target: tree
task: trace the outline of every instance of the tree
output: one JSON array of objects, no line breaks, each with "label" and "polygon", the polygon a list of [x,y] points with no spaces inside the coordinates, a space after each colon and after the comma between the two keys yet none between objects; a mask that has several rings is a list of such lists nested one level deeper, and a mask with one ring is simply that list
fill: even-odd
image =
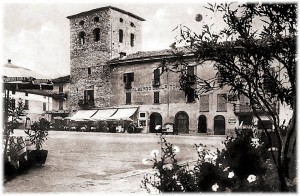
[{"label": "tree", "polygon": [[[288,191],[288,184],[295,178],[295,164],[296,134],[295,127],[296,105],[296,70],[297,4],[248,4],[238,5],[237,4],[208,4],[208,9],[215,13],[222,13],[226,27],[218,31],[214,31],[208,25],[204,25],[201,34],[197,34],[185,26],[179,26],[182,38],[177,41],[186,43],[185,50],[188,49],[194,56],[199,65],[206,61],[214,62],[213,65],[217,70],[217,75],[209,79],[205,79],[198,77],[191,83],[190,77],[186,71],[189,60],[184,56],[187,54],[174,47],[175,53],[177,59],[176,63],[163,61],[161,65],[164,71],[169,70],[179,72],[181,89],[185,91],[186,95],[192,91],[199,92],[194,95],[226,87],[230,87],[230,92],[239,98],[243,95],[249,99],[250,105],[254,115],[261,121],[261,117],[260,112],[268,116],[274,126],[274,135],[272,137],[265,126],[264,132],[268,138],[268,142],[273,146],[272,141],[276,141],[278,152],[271,150],[272,156],[277,172],[281,191]],[[276,104],[283,104],[289,107],[293,110],[293,115],[291,119],[284,119],[290,122],[286,126],[281,125],[282,120],[280,117]],[[257,29],[253,24],[257,21],[263,22],[262,29]],[[270,68],[276,63],[281,65],[274,71]]]}]

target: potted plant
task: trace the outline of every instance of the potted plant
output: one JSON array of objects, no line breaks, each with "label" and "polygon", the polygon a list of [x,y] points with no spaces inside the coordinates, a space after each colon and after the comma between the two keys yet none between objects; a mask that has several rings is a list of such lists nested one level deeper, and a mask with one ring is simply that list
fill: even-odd
[{"label": "potted plant", "polygon": [[48,134],[48,131],[50,127],[50,123],[46,120],[43,118],[38,121],[39,122],[34,122],[31,127],[32,130],[26,130],[25,132],[28,136],[30,141],[34,146],[35,144],[35,150],[31,150],[28,154],[27,156],[29,164],[31,165],[40,164],[38,165],[45,164],[45,162],[47,157],[48,151],[43,149],[43,144],[47,138]]}]

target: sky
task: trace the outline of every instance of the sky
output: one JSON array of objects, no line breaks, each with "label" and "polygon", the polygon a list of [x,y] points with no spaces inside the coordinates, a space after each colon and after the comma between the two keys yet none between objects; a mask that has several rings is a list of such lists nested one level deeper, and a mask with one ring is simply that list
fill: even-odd
[{"label": "sky", "polygon": [[[196,3],[196,1],[186,1],[182,2],[176,1],[163,1],[164,4],[154,1],[112,1],[102,0],[94,1],[90,0],[80,1],[75,1],[63,0],[59,1],[53,0],[49,3],[44,3],[47,1],[37,0],[32,1],[26,0],[21,1],[15,0],[5,0],[2,4],[2,29],[1,33],[3,42],[1,55],[3,64],[7,63],[8,58],[12,60],[12,63],[35,71],[53,78],[70,74],[70,36],[69,21],[66,17],[75,14],[97,8],[111,5],[138,15],[147,20],[143,22],[142,41],[142,51],[168,49],[171,43],[173,43],[178,32],[172,30],[180,24],[185,25],[189,27],[196,32],[201,32],[201,28],[204,23],[219,25],[223,21],[204,8],[208,3]],[[196,14],[200,14],[204,17],[200,23],[195,20]]]}]

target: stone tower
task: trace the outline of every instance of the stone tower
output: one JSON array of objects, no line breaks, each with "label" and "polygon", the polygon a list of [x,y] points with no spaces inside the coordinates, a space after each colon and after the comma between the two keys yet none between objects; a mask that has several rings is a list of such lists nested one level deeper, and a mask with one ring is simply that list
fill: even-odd
[{"label": "stone tower", "polygon": [[70,20],[70,64],[71,72],[70,77],[71,81],[70,86],[70,107],[71,113],[75,112],[76,110],[110,106],[111,92],[110,69],[106,62],[111,59],[123,55],[136,52],[141,50],[141,42],[142,38],[141,31],[141,26],[144,19],[129,12],[111,6],[107,6],[66,17]]}]

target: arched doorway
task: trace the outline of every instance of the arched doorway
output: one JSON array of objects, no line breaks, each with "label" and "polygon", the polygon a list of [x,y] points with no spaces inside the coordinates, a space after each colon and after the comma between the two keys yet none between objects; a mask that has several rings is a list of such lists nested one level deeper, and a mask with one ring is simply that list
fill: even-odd
[{"label": "arched doorway", "polygon": [[156,130],[155,131],[155,126],[158,125],[162,125],[162,117],[159,113],[155,112],[151,114],[150,117],[150,124],[149,131],[152,133],[160,132]]},{"label": "arched doorway", "polygon": [[206,133],[207,131],[207,119],[205,115],[200,115],[198,121],[198,133]]},{"label": "arched doorway", "polygon": [[214,121],[214,135],[225,135],[225,120],[224,116],[220,115],[216,115],[218,116],[215,116]]},{"label": "arched doorway", "polygon": [[181,111],[177,113],[175,117],[175,128],[178,134],[179,133],[189,133],[189,117],[187,113],[183,111]]}]

